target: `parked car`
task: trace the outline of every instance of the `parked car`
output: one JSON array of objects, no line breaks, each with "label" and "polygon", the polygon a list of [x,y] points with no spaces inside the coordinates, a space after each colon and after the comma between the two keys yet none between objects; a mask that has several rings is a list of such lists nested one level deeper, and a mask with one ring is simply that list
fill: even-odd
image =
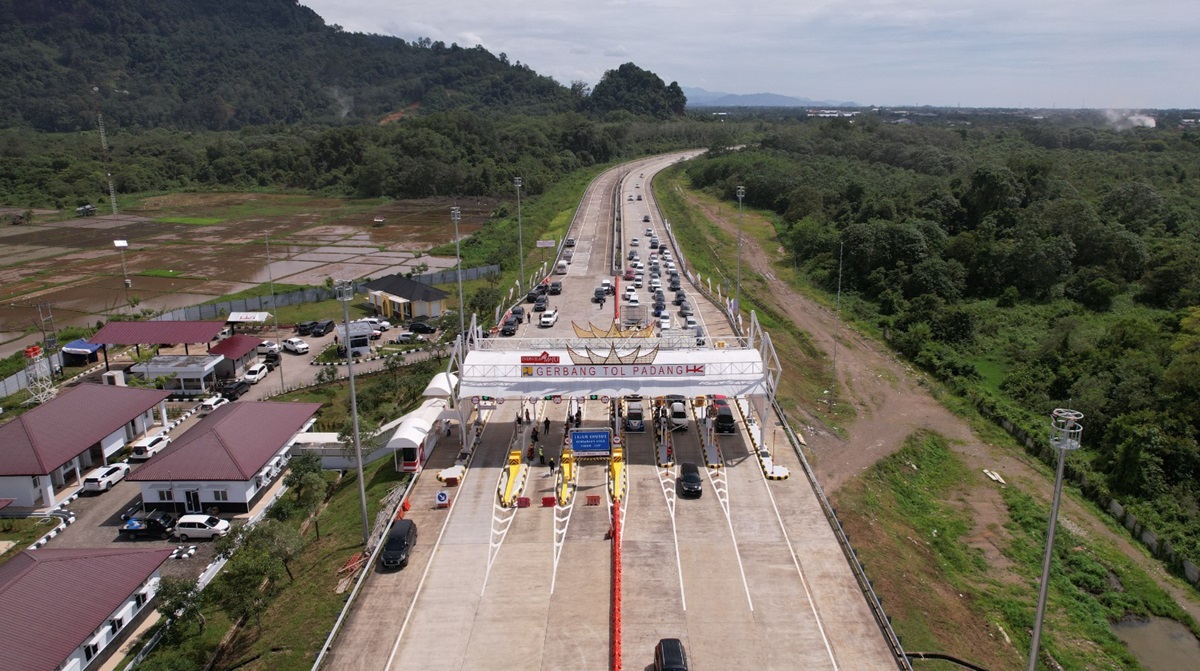
[{"label": "parked car", "polygon": [[504,323],[501,328],[500,333],[503,336],[511,336],[515,335],[521,322],[514,317],[509,317]]},{"label": "parked car", "polygon": [[181,516],[175,526],[174,532],[180,540],[185,542],[191,539],[211,539],[215,537],[226,535],[229,531],[230,525],[229,521],[205,514],[189,514]]},{"label": "parked car", "polygon": [[277,353],[281,350],[281,346],[276,342],[267,340],[263,340],[257,347],[256,350],[258,354]]},{"label": "parked car", "polygon": [[224,383],[221,388],[221,395],[231,401],[237,400],[241,396],[250,391],[251,387],[251,383],[243,379],[237,380],[229,380]]},{"label": "parked car", "polygon": [[425,341],[426,340],[423,335],[414,333],[410,331],[404,331],[397,335],[393,342],[396,344],[412,344]]},{"label": "parked car", "polygon": [[409,330],[415,333],[426,334],[431,334],[436,333],[437,328],[422,321],[413,321],[408,326],[408,330]]},{"label": "parked car", "polygon": [[690,462],[684,462],[680,464],[680,474],[678,479],[679,493],[682,496],[699,498],[702,494],[702,481],[697,464]]},{"label": "parked car", "polygon": [[298,335],[303,336],[312,334],[313,329],[317,326],[318,322],[314,321],[306,321],[297,324],[295,328]]},{"label": "parked car", "polygon": [[163,511],[153,511],[146,514],[136,516],[126,521],[120,530],[121,535],[130,540],[146,537],[156,537],[164,540],[170,538],[174,530],[176,520],[174,516]]},{"label": "parked car", "polygon": [[281,360],[281,356],[279,352],[270,352],[262,356],[262,363],[267,366],[268,370],[273,370],[278,367]]},{"label": "parked car", "polygon": [[662,639],[656,644],[654,656],[654,671],[688,671],[689,667],[682,642],[678,639],[671,638],[669,639]]},{"label": "parked car", "polygon": [[198,411],[198,415],[203,416],[207,415],[223,405],[227,404],[231,401],[221,396],[212,396],[201,402]]},{"label": "parked car", "polygon": [[303,354],[309,352],[309,346],[303,339],[297,338],[288,338],[283,341],[282,344],[284,350],[296,354]]},{"label": "parked car", "polygon": [[311,331],[310,335],[314,337],[322,337],[332,332],[335,328],[335,324],[333,320],[327,320],[318,321]]},{"label": "parked car", "polygon": [[544,328],[547,327],[551,327],[555,325],[558,319],[559,314],[558,310],[552,310],[543,313],[540,318],[539,322],[539,326]]},{"label": "parked car", "polygon": [[533,307],[533,311],[538,312],[542,312],[548,310],[548,297],[543,295],[539,295]]},{"label": "parked car", "polygon": [[131,467],[126,463],[118,463],[107,466],[96,468],[85,475],[83,481],[83,490],[88,491],[103,492],[108,490],[130,473]]},{"label": "parked car", "polygon": [[[672,321],[670,315],[666,314],[661,314],[659,317],[659,327],[664,330],[671,328]],[[656,304],[656,308],[659,306]]]},{"label": "parked car", "polygon": [[615,292],[615,288],[612,281],[606,279],[601,281],[600,286],[605,290],[608,295],[613,295]]},{"label": "parked car", "polygon": [[251,366],[247,369],[243,379],[251,384],[256,384],[267,376],[269,371],[265,364],[260,363]]},{"label": "parked car", "polygon": [[172,441],[169,437],[163,434],[145,437],[133,443],[131,456],[129,458],[131,461],[148,459],[168,445]]},{"label": "parked car", "polygon": [[375,329],[381,331],[389,331],[392,327],[390,322],[384,319],[377,317],[366,317],[358,320],[370,324]]},{"label": "parked car", "polygon": [[409,519],[400,519],[394,523],[383,548],[380,552],[380,562],[383,567],[390,568],[394,567],[403,568],[407,565],[418,536],[416,523]]},{"label": "parked car", "polygon": [[551,295],[560,295],[562,292],[562,281],[552,281],[549,285],[548,293]]},{"label": "parked car", "polygon": [[540,298],[542,294],[534,289],[532,289],[526,293],[525,301],[531,303],[536,302],[537,299]]}]

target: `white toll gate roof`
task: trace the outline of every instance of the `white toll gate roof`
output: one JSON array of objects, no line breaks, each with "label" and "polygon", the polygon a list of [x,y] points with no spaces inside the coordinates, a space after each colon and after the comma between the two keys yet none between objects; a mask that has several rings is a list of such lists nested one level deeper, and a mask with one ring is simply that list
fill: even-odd
[{"label": "white toll gate roof", "polygon": [[468,353],[460,369],[462,380],[459,397],[464,399],[479,396],[508,398],[555,395],[574,396],[589,394],[620,396],[634,394],[657,396],[674,393],[688,396],[719,393],[736,396],[767,393],[766,371],[759,351],[747,348],[659,350],[645,363],[607,363],[611,358],[581,363],[573,361],[567,350],[549,350],[538,353],[527,351],[472,350]]},{"label": "white toll gate roof", "polygon": [[448,398],[452,395],[454,387],[458,382],[458,376],[451,373],[443,372],[434,376],[423,392],[423,396],[437,398]]},{"label": "white toll gate roof", "polygon": [[417,409],[403,418],[392,437],[387,444],[387,448],[394,450],[406,447],[415,447],[424,442],[429,432],[437,421],[446,405],[446,399],[428,399]]}]

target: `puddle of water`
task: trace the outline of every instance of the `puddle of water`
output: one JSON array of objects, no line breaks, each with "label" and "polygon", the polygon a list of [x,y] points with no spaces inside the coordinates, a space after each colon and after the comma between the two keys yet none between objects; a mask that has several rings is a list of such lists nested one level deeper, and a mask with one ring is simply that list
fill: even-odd
[{"label": "puddle of water", "polygon": [[1133,621],[1121,622],[1113,625],[1113,631],[1126,645],[1132,654],[1147,671],[1180,671],[1200,669],[1200,641],[1183,625],[1169,618],[1153,617],[1146,621]]}]

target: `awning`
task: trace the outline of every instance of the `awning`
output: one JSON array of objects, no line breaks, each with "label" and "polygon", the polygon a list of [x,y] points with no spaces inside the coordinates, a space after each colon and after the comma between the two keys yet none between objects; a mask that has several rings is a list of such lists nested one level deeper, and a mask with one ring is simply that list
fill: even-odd
[{"label": "awning", "polygon": [[98,345],[87,342],[85,339],[77,339],[65,345],[62,349],[63,353],[85,356],[89,356],[99,351],[103,345]]},{"label": "awning", "polygon": [[268,312],[231,312],[225,323],[263,323],[270,319],[272,315]]},{"label": "awning", "polygon": [[450,373],[443,372],[435,375],[423,392],[423,396],[435,398],[449,398],[458,382],[458,377]]}]

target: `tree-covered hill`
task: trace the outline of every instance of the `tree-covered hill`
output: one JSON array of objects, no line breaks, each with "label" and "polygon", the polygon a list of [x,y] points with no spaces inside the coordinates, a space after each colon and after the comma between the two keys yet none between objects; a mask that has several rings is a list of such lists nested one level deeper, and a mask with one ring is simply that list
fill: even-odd
[{"label": "tree-covered hill", "polygon": [[47,131],[71,131],[95,128],[95,105],[123,128],[164,126],[186,129],[234,129],[252,125],[309,121],[379,121],[385,117],[455,109],[548,113],[574,110],[579,101],[568,89],[520,64],[511,64],[503,53],[496,57],[480,47],[464,48],[423,39],[413,43],[396,38],[345,32],[291,0],[0,0],[0,127],[26,127]]}]

